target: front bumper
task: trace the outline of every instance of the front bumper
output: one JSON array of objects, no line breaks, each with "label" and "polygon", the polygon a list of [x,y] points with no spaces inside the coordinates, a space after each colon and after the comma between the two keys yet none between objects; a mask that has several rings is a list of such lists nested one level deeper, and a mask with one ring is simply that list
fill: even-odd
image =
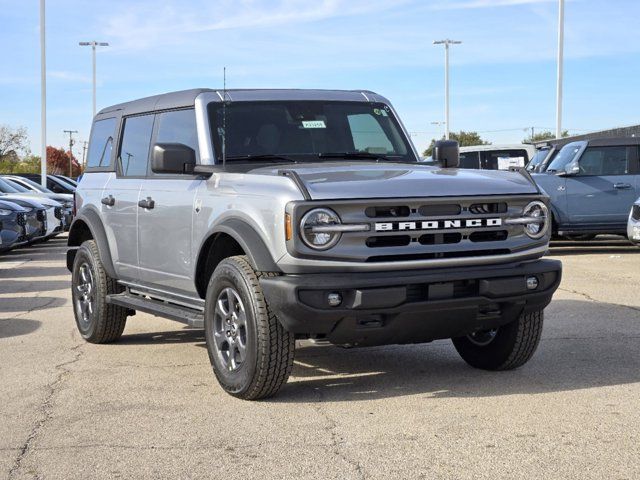
[{"label": "front bumper", "polygon": [[[500,326],[517,318],[521,313],[541,310],[548,305],[561,280],[561,264],[558,260],[542,259],[533,261],[501,265],[395,272],[288,275],[260,279],[267,302],[285,328],[301,336],[307,335],[324,337],[335,344],[370,345],[405,343],[420,343],[442,338],[450,338]],[[327,298],[329,293],[339,293],[343,302],[337,307],[329,306]],[[539,285],[533,290],[528,289],[526,279],[535,276]]]}]

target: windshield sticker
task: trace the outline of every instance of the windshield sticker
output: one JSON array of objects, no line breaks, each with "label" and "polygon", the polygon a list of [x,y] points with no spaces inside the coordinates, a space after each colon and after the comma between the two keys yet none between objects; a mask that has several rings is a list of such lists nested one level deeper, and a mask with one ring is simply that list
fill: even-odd
[{"label": "windshield sticker", "polygon": [[322,120],[315,120],[313,121],[302,121],[302,124],[303,128],[308,129],[322,129],[326,128],[325,122]]},{"label": "windshield sticker", "polygon": [[387,117],[388,115],[387,111],[383,109],[375,108],[373,111],[375,115],[381,115]]}]

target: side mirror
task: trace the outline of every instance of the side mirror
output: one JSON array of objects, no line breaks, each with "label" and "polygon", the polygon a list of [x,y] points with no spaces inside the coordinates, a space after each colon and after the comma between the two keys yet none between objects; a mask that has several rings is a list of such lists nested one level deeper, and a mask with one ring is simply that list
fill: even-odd
[{"label": "side mirror", "polygon": [[560,171],[555,175],[559,176],[574,176],[579,174],[580,172],[580,168],[578,164],[576,163],[572,163],[574,164],[567,165],[565,169]]},{"label": "side mirror", "polygon": [[444,168],[456,168],[460,165],[459,150],[459,146],[457,141],[447,140],[441,140],[435,142],[432,155],[433,160]]},{"label": "side mirror", "polygon": [[155,173],[169,173],[178,174],[191,173],[196,163],[196,158],[195,151],[187,145],[176,143],[159,143],[154,145],[152,155],[151,169]]}]

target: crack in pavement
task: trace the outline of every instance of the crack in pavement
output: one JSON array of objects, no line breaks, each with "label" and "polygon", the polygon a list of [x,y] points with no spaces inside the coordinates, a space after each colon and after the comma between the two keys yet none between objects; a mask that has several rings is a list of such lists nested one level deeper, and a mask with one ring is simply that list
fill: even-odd
[{"label": "crack in pavement", "polygon": [[331,447],[334,455],[353,467],[358,478],[365,480],[367,477],[365,471],[359,461],[349,458],[341,447],[346,443],[342,437],[338,434],[337,429],[338,425],[336,421],[323,409],[322,404],[324,400],[322,391],[314,388],[313,390],[317,393],[318,400],[314,405],[314,407],[319,414],[325,419],[328,425],[323,429],[330,435]]},{"label": "crack in pavement", "polygon": [[[557,289],[568,293],[572,293],[583,297],[590,301],[597,303],[607,303],[599,300],[586,293],[571,289],[561,288]],[[614,304],[620,308],[624,308],[632,310],[636,312],[640,312],[640,308],[632,306],[621,304]]]},{"label": "crack in pavement", "polygon": [[[60,387],[68,375],[70,374],[71,370],[65,367],[79,361],[84,354],[80,349],[84,344],[80,343],[70,349],[74,352],[74,358],[65,362],[56,365],[55,369],[59,371],[54,380],[45,386],[47,393],[42,403],[38,409],[40,414],[40,418],[33,426],[25,441],[19,449],[19,452],[8,474],[8,479],[14,478],[21,468],[24,459],[32,450],[33,443],[39,433],[46,424],[53,416],[52,410],[53,408],[53,400]],[[39,475],[34,474],[34,478],[39,478]]]}]

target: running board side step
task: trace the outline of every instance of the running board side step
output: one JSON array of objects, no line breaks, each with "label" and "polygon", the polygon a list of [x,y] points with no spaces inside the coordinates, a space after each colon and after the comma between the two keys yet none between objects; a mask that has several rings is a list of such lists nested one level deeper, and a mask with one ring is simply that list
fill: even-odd
[{"label": "running board side step", "polygon": [[181,322],[196,328],[204,328],[204,316],[203,312],[183,306],[177,305],[124,292],[125,293],[106,295],[106,302],[115,305],[147,313]]}]

